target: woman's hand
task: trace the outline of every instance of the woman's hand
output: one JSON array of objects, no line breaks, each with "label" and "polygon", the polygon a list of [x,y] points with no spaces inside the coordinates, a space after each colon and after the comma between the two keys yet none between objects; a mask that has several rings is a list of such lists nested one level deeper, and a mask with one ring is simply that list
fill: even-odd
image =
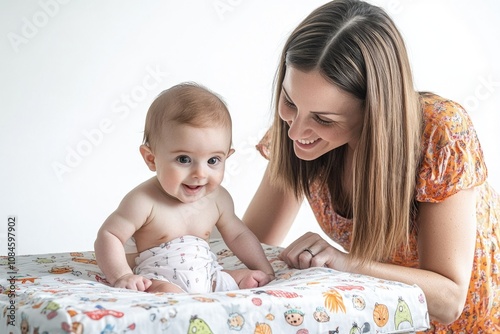
[{"label": "woman's hand", "polygon": [[304,269],[312,267],[327,267],[341,271],[347,271],[347,254],[340,251],[331,245],[320,236],[317,233],[307,232],[292,243],[285,249],[281,253],[278,257],[282,260],[289,266],[293,268]]}]

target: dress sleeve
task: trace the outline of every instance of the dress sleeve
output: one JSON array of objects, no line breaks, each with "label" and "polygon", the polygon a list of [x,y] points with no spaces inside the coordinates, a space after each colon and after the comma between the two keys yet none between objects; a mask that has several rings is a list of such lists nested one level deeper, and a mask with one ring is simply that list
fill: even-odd
[{"label": "dress sleeve", "polygon": [[470,118],[464,109],[457,103],[434,96],[433,99],[424,100],[423,106],[424,110],[424,134],[422,139],[423,149],[421,164],[417,177],[416,194],[416,200],[422,202],[440,202],[461,190],[471,188],[484,182],[487,177],[487,170],[479,140]]}]

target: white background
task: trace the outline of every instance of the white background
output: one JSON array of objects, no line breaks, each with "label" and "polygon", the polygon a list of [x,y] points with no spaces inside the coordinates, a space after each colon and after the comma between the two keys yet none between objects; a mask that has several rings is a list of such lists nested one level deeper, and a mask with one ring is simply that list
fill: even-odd
[{"label": "white background", "polygon": [[[233,195],[238,216],[242,215],[260,181],[266,163],[253,148],[270,123],[272,83],[280,50],[288,34],[310,11],[327,1],[202,0],[98,1],[41,0],[37,1],[1,1],[0,6],[0,104],[0,254],[6,254],[7,219],[11,215],[17,216],[17,253],[25,254],[91,250],[97,230],[127,192],[137,184],[152,176],[139,155],[145,114],[154,97],[161,91],[182,81],[198,81],[225,97],[233,117],[235,154],[229,159],[224,184]],[[458,101],[468,108],[483,146],[492,184],[500,191],[500,93],[500,21],[500,3],[495,0],[468,1],[434,0],[379,0],[371,2],[385,8],[403,32],[410,54],[417,89],[433,91]],[[305,205],[284,245],[306,231],[318,229],[309,208]]]}]

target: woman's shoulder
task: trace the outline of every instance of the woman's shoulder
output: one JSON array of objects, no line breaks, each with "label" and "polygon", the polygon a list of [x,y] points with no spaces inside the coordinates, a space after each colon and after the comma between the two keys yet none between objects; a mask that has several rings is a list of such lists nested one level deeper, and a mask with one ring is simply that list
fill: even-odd
[{"label": "woman's shoulder", "polygon": [[441,144],[451,144],[457,140],[470,140],[470,138],[476,138],[476,133],[470,117],[464,108],[458,103],[454,101],[432,93],[422,93],[421,96],[424,124],[424,139],[431,139],[435,141],[441,141]]},{"label": "woman's shoulder", "polygon": [[417,183],[417,201],[438,202],[462,189],[466,189],[484,182],[487,176],[487,172],[480,143],[470,117],[462,106],[456,102],[431,93],[421,93],[424,124],[422,139],[422,154]]}]

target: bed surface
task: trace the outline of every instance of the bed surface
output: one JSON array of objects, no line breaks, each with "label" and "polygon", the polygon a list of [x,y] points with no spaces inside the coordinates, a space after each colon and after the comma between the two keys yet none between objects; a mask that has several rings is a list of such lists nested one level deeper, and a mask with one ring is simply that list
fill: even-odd
[{"label": "bed surface", "polygon": [[[152,294],[109,287],[97,265],[93,251],[19,256],[12,262],[6,257],[0,257],[0,333],[195,333],[199,334],[222,333],[249,333],[262,334],[295,333],[299,334],[316,333],[334,334],[339,333],[359,334],[364,333],[402,333],[426,330],[429,326],[426,300],[420,288],[395,282],[376,279],[371,277],[338,272],[328,268],[314,268],[300,271],[287,268],[285,264],[276,258],[282,248],[262,245],[277,274],[277,280],[262,288],[203,294]],[[225,269],[243,268],[242,264],[219,238],[210,242],[211,250],[217,254],[221,264]]]}]

